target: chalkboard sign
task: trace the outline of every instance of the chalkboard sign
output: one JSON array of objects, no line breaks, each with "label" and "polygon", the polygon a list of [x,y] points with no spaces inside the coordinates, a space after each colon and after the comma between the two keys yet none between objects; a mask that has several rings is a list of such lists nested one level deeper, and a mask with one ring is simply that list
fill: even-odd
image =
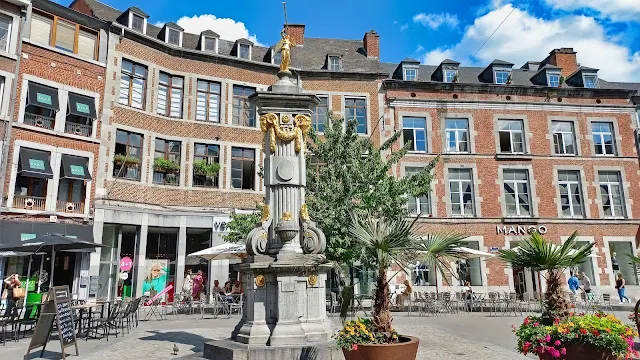
[{"label": "chalkboard sign", "polygon": [[61,343],[62,359],[66,359],[65,348],[74,345],[76,351],[76,355],[79,355],[76,341],[73,315],[71,307],[71,297],[69,291],[68,286],[58,286],[51,289],[41,311],[38,321],[25,358],[27,358],[30,352],[35,348],[42,347],[40,358],[43,355],[53,327],[54,319],[56,322],[59,338]]}]

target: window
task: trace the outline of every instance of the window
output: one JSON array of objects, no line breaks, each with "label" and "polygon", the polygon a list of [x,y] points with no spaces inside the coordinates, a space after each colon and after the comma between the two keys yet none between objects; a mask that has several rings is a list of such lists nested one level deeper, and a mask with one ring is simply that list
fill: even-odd
[{"label": "window", "polygon": [[[574,274],[580,274],[584,272],[590,279],[595,279],[595,276],[593,266],[593,258],[589,256],[582,262],[577,265],[573,270]],[[582,247],[588,244],[588,241],[576,241],[576,248]]]},{"label": "window", "polygon": [[145,66],[123,59],[122,64],[119,99],[119,103],[128,106],[139,109],[143,109],[145,105],[145,95],[146,89],[147,69]]},{"label": "window", "polygon": [[548,86],[553,87],[559,87],[560,85],[560,74],[548,74],[547,77],[548,82]]},{"label": "window", "polygon": [[408,69],[404,69],[404,80],[407,81],[413,81],[417,80],[417,76],[418,70],[414,68],[406,68]]},{"label": "window", "polygon": [[240,58],[245,59],[250,59],[250,45],[246,44],[239,44],[239,49],[238,53]]},{"label": "window", "polygon": [[168,39],[168,43],[179,46],[180,44],[180,31],[177,31],[179,30],[169,28],[167,37]]},{"label": "window", "polygon": [[472,169],[449,169],[448,173],[449,177],[449,185],[451,205],[451,216],[475,216],[472,176]]},{"label": "window", "polygon": [[632,260],[630,257],[634,255],[633,243],[630,241],[609,241],[609,255],[612,256],[615,254],[619,270],[613,270],[614,274],[618,272],[623,273],[626,285],[638,285],[638,267]]},{"label": "window", "polygon": [[580,172],[576,170],[558,170],[558,178],[560,194],[561,209],[563,217],[583,217],[584,213],[582,193],[581,189]]},{"label": "window", "polygon": [[[97,59],[98,33],[91,29],[85,28],[78,24],[63,19],[56,16],[48,17],[34,12],[32,15],[31,26],[30,39],[41,44],[47,45],[65,51],[77,54],[81,56],[95,60]],[[0,35],[2,34],[0,29]]]},{"label": "window", "polygon": [[[481,260],[479,256],[471,259],[464,260],[460,260],[456,262],[457,267],[458,277],[460,281],[460,285],[464,286],[466,282],[469,282],[471,286],[482,286]],[[480,250],[478,241],[466,241],[462,243],[463,248],[464,247],[475,250]]]},{"label": "window", "polygon": [[215,122],[219,122],[220,104],[220,97],[221,85],[217,82],[211,82],[202,80],[198,80],[196,112],[196,120]]},{"label": "window", "polygon": [[403,123],[403,137],[405,145],[409,142],[413,143],[412,144],[410,150],[420,152],[427,152],[426,129],[426,119],[419,117],[403,117],[402,121]]},{"label": "window", "polygon": [[132,26],[131,24],[132,29],[142,32],[144,32],[144,19],[143,17],[136,14],[132,14]]},{"label": "window", "polygon": [[62,158],[60,172],[60,178],[58,188],[56,207],[56,212],[77,213],[84,214],[84,204],[86,192],[86,181],[91,180],[88,169],[88,158],[85,158],[62,154]]},{"label": "window", "polygon": [[233,85],[233,97],[232,120],[232,124],[251,127],[255,127],[256,108],[249,102],[248,97],[256,92],[255,88],[237,85]]},{"label": "window", "polygon": [[[409,196],[407,205],[409,214],[415,216],[427,216],[432,214],[431,209],[430,198],[430,194],[419,197]],[[405,170],[407,176],[413,175],[422,171],[424,169],[417,167],[407,167]]]},{"label": "window", "polygon": [[446,133],[447,149],[449,153],[460,153],[469,152],[468,125],[468,120],[464,119],[446,119],[445,124],[446,129]]},{"label": "window", "polygon": [[166,73],[160,72],[159,79],[159,86],[157,100],[157,113],[165,116],[178,118],[182,117],[183,87],[184,82],[183,77],[173,76]]},{"label": "window", "polygon": [[254,190],[255,182],[255,150],[251,149],[232,147],[231,162],[231,185],[233,189],[237,189]]},{"label": "window", "polygon": [[333,71],[337,71],[341,70],[340,61],[340,57],[338,56],[329,56],[329,70]]},{"label": "window", "polygon": [[205,37],[207,36],[203,37],[204,43],[204,51],[210,51],[215,52],[216,50],[216,43],[217,39],[212,37]]},{"label": "window", "polygon": [[271,50],[274,52],[273,55],[273,64],[280,65],[282,60],[282,55],[280,51]]},{"label": "window", "polygon": [[12,18],[4,14],[0,14],[0,51],[8,52],[10,43],[11,36]]},{"label": "window", "polygon": [[123,178],[140,181],[140,165],[142,157],[142,147],[143,135],[122,130],[116,130],[116,141],[114,155],[114,169],[113,176],[117,178]]},{"label": "window", "polygon": [[613,133],[613,124],[609,122],[594,122],[591,124],[592,128],[592,134],[594,143],[595,151],[596,155],[616,155],[615,143]]},{"label": "window", "polygon": [[602,205],[605,217],[626,217],[626,212],[624,203],[620,172],[614,171],[602,171],[598,173],[600,192]]},{"label": "window", "polygon": [[552,121],[552,131],[554,144],[554,148],[555,154],[564,155],[576,155],[575,136],[573,122],[567,121]]},{"label": "window", "polygon": [[444,73],[444,82],[449,83],[457,82],[456,79],[458,72],[457,74],[457,70],[445,70]]},{"label": "window", "polygon": [[319,96],[320,103],[316,106],[312,116],[312,125],[318,133],[323,133],[325,129],[326,124],[328,120],[328,96]]},{"label": "window", "polygon": [[[219,163],[220,149],[218,145],[202,144],[194,144],[194,151],[193,176],[193,186],[202,187],[219,187]],[[218,172],[214,172],[216,166],[212,164],[218,164]]]},{"label": "window", "polygon": [[97,118],[95,106],[95,99],[85,96],[69,92],[68,99],[67,112],[64,131],[67,133],[88,137],[92,137],[93,124],[93,120]]},{"label": "window", "polygon": [[181,143],[178,141],[173,141],[156,138],[155,140],[153,183],[167,185],[179,185],[181,162]]},{"label": "window", "polygon": [[597,86],[597,76],[595,75],[584,75],[583,78],[584,87],[587,88],[596,88]]},{"label": "window", "polygon": [[14,190],[13,208],[17,208],[33,210],[45,210],[46,206],[46,202],[48,179],[53,179],[53,173],[50,163],[50,153],[38,150],[25,148],[20,148],[18,167]]},{"label": "window", "polygon": [[357,134],[367,134],[367,120],[366,99],[362,98],[345,98],[345,118],[348,120],[357,120]]},{"label": "window", "polygon": [[500,153],[524,153],[523,121],[518,120],[499,120],[498,124],[499,128],[499,133]]},{"label": "window", "polygon": [[53,130],[55,126],[55,118],[59,108],[58,89],[38,84],[33,82],[28,82],[27,99],[27,104],[25,108],[24,119],[24,124],[31,125],[46,129]]},{"label": "window", "polygon": [[507,84],[509,81],[510,73],[509,71],[499,70],[500,71],[495,71],[495,83],[498,84]]},{"label": "window", "polygon": [[506,216],[531,216],[531,204],[530,200],[531,196],[529,186],[527,170],[511,169],[505,169],[503,172],[503,178]]}]

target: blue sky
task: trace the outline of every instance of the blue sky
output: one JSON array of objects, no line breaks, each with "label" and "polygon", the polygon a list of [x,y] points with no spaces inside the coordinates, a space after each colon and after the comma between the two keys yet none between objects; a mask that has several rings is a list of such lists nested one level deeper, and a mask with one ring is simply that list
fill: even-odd
[{"label": "blue sky", "polygon": [[[601,77],[608,80],[629,81],[640,81],[640,0],[469,0],[447,1],[419,0],[326,0],[319,2],[304,0],[288,0],[287,5],[289,23],[302,23],[306,25],[306,36],[361,39],[366,31],[373,29],[380,33],[382,61],[397,62],[406,57],[412,57],[429,64],[436,64],[445,58],[451,58],[465,64],[482,66],[497,58],[515,63],[518,67],[528,60],[541,60],[555,47],[573,47],[578,53],[578,61],[586,66],[599,68]],[[283,20],[282,5],[280,0],[213,1],[207,2],[142,0],[134,3],[126,0],[101,0],[109,5],[123,10],[134,4],[149,14],[151,23],[177,22],[188,31],[199,32],[204,29],[212,29],[231,41],[242,36],[266,45],[274,44],[278,39]],[[476,56],[472,56],[487,38],[506,17],[508,19]]]}]

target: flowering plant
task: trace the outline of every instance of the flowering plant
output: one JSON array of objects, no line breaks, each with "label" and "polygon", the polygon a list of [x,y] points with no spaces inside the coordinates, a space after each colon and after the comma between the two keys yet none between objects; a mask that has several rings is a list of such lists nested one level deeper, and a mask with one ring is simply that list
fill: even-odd
[{"label": "flowering plant", "polygon": [[[376,327],[371,319],[364,319],[358,318],[357,320],[347,321],[342,328],[334,337],[336,340],[338,347],[349,350],[347,351],[357,350],[359,344],[381,344],[388,343],[387,339],[387,335],[376,331]],[[396,331],[392,329],[391,332],[391,338],[393,342],[398,342],[398,336]]]},{"label": "flowering plant", "polygon": [[630,358],[639,354],[633,349],[634,339],[638,334],[632,327],[625,324],[614,316],[601,313],[589,315],[571,313],[565,318],[555,318],[552,325],[544,327],[542,317],[528,316],[519,328],[513,328],[518,339],[517,350],[525,355],[532,353],[540,355],[545,353],[549,354],[554,358],[564,358],[571,345],[582,344],[587,344],[599,349],[609,351],[615,356]]}]

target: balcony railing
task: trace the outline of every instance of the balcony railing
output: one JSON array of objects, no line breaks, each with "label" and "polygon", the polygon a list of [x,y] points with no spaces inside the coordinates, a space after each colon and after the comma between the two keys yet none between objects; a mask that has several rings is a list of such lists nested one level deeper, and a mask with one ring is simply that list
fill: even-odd
[{"label": "balcony railing", "polygon": [[92,125],[88,125],[70,122],[66,122],[64,131],[69,134],[73,134],[87,137],[91,137],[92,135]]},{"label": "balcony railing", "polygon": [[37,210],[44,211],[46,207],[46,197],[40,197],[24,195],[14,195],[13,206],[15,208],[20,209]]},{"label": "balcony railing", "polygon": [[34,114],[29,113],[25,113],[24,118],[24,124],[43,128],[48,129],[53,131],[55,123],[55,118]]},{"label": "balcony railing", "polygon": [[70,202],[58,200],[57,202],[56,209],[57,212],[61,212],[79,214],[84,214],[84,202]]}]

